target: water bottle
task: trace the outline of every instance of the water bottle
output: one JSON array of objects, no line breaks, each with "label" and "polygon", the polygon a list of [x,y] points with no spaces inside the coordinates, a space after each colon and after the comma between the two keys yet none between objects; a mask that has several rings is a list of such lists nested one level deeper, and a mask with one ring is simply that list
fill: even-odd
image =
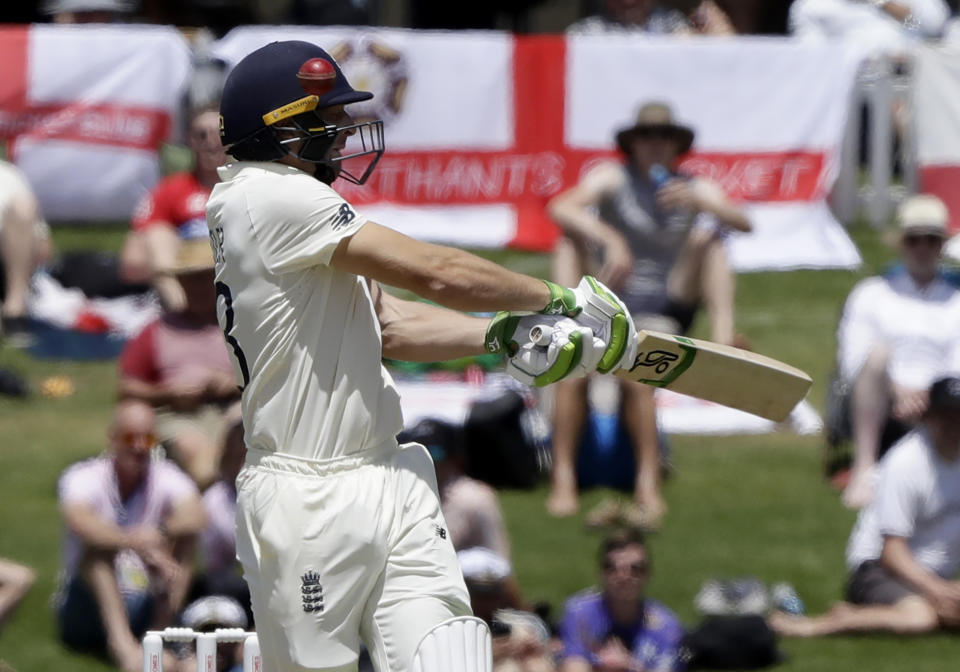
[{"label": "water bottle", "polygon": [[651,166],[648,171],[648,177],[656,190],[660,189],[665,184],[671,179],[672,175],[663,165],[657,163]]}]

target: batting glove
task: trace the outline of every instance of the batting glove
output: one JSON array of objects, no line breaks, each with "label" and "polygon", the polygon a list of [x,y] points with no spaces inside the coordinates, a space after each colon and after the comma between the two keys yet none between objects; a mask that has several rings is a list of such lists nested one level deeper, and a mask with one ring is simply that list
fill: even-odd
[{"label": "batting glove", "polygon": [[636,352],[636,330],[630,313],[623,302],[607,287],[591,276],[584,276],[576,288],[565,288],[547,281],[551,294],[551,301],[541,312],[545,314],[561,314],[571,318],[576,322],[591,329],[593,333],[608,345],[597,367],[597,372],[604,373],[632,365]]},{"label": "batting glove", "polygon": [[565,378],[583,376],[595,370],[606,348],[606,343],[596,336],[590,328],[580,325],[568,318],[538,315],[520,315],[504,311],[496,315],[487,328],[485,344],[488,351],[507,355],[506,370],[513,377],[526,385],[544,386]]}]

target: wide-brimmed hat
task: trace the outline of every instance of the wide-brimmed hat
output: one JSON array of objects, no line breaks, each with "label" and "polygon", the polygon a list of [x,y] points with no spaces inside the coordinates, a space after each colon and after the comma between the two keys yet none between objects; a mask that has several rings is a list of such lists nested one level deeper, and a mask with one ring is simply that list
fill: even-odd
[{"label": "wide-brimmed hat", "polygon": [[207,238],[187,239],[180,243],[177,253],[177,257],[171,270],[172,274],[185,274],[210,270],[214,269],[215,265],[210,243]]},{"label": "wide-brimmed hat", "polygon": [[633,126],[622,129],[616,134],[616,141],[620,149],[628,155],[631,151],[630,144],[634,138],[646,135],[658,135],[674,139],[677,145],[679,155],[685,153],[691,149],[695,135],[694,131],[688,127],[677,123],[674,118],[671,107],[667,104],[662,102],[648,102],[639,109],[636,122]]},{"label": "wide-brimmed hat", "polygon": [[935,235],[946,238],[949,219],[949,212],[942,200],[931,194],[917,194],[904,200],[898,209],[897,214],[900,235]]}]

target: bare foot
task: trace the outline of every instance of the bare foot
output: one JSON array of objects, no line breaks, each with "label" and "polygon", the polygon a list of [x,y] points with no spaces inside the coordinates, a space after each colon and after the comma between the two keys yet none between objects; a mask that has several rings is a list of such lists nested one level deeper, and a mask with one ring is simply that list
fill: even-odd
[{"label": "bare foot", "polygon": [[623,507],[621,501],[617,498],[604,498],[586,514],[585,523],[588,528],[598,529],[614,525],[623,522]]},{"label": "bare foot", "polygon": [[660,528],[668,509],[666,504],[658,492],[653,492],[648,494],[639,494],[636,499],[636,506],[642,510],[644,515],[644,528],[651,530],[655,530]]},{"label": "bare foot", "polygon": [[865,470],[851,472],[850,480],[842,495],[842,500],[845,507],[852,509],[859,509],[869,504],[873,496],[874,469],[872,467]]},{"label": "bare foot", "polygon": [[579,502],[577,496],[555,491],[551,491],[546,503],[547,510],[550,515],[556,517],[569,517],[576,514],[579,510]]},{"label": "bare foot", "polygon": [[783,636],[794,637],[812,637],[816,635],[813,621],[808,617],[790,614],[780,611],[773,611],[767,618],[768,626],[774,631]]}]

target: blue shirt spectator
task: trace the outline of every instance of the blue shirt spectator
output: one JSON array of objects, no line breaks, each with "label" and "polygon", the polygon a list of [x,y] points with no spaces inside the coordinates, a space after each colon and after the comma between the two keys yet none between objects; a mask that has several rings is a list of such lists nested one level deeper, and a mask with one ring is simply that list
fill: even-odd
[{"label": "blue shirt spectator", "polygon": [[645,671],[682,670],[682,664],[677,655],[684,630],[676,615],[664,605],[650,598],[644,600],[642,618],[631,624],[617,624],[605,603],[602,592],[591,590],[573,596],[567,603],[561,626],[564,658],[577,657],[585,659],[593,666],[600,665],[600,658],[597,654],[612,637],[619,639]]},{"label": "blue shirt spectator", "polygon": [[679,652],[684,630],[676,615],[664,605],[644,595],[650,573],[650,562],[641,532],[633,530],[613,534],[605,540],[601,548],[602,589],[580,592],[567,601],[560,628],[563,647],[560,672],[670,672],[686,669]]}]

